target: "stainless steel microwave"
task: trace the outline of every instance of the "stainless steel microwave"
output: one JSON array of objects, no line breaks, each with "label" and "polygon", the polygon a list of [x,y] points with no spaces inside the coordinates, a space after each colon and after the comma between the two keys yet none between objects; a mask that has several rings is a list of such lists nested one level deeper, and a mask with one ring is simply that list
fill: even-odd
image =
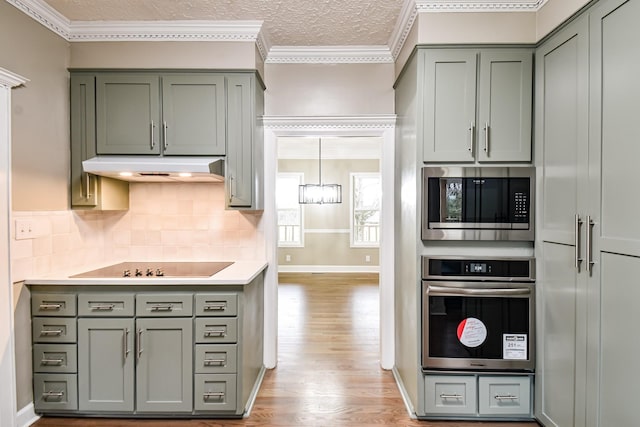
[{"label": "stainless steel microwave", "polygon": [[531,167],[424,167],[422,171],[422,240],[491,240],[534,241],[535,175],[535,168]]}]

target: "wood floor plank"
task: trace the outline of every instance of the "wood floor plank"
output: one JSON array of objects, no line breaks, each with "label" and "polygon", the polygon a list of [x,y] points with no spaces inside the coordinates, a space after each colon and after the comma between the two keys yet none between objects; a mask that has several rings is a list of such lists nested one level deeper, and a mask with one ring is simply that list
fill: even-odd
[{"label": "wood floor plank", "polygon": [[250,417],[240,420],[161,420],[74,418],[42,418],[31,427],[203,427],[234,426],[265,427],[356,427],[360,426],[437,427],[477,427],[488,426],[511,427],[537,427],[536,422],[435,422],[410,419],[391,372],[380,369],[378,278],[376,274],[298,274],[288,273],[279,275],[279,318],[278,367],[267,372]]}]

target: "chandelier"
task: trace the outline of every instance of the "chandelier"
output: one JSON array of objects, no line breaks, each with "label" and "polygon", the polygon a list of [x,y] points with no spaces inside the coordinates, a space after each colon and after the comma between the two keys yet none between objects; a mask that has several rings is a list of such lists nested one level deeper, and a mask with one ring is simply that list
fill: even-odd
[{"label": "chandelier", "polygon": [[305,184],[299,186],[299,204],[333,204],[342,203],[342,186],[339,184],[324,184],[322,181],[321,138],[319,138],[318,149],[319,154],[318,159],[319,166],[318,167],[319,173],[318,184]]}]

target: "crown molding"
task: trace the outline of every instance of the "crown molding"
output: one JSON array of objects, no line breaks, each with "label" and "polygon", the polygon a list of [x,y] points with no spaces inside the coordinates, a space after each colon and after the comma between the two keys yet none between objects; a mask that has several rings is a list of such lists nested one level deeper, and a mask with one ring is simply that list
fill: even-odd
[{"label": "crown molding", "polygon": [[540,8],[548,0],[521,0],[517,1],[509,0],[496,0],[492,1],[472,0],[460,0],[456,1],[446,0],[415,0],[416,7],[419,12],[537,12]]},{"label": "crown molding", "polygon": [[396,60],[413,26],[418,13],[415,0],[406,0],[404,3],[400,14],[390,38],[389,45],[394,62]]},{"label": "crown molding", "polygon": [[309,63],[313,64],[330,63],[393,63],[393,58],[388,46],[284,46],[275,46],[270,49],[266,63]]},{"label": "crown molding", "polygon": [[0,85],[7,88],[11,88],[19,86],[29,81],[29,80],[19,75],[7,70],[3,68],[0,68]]},{"label": "crown molding", "polygon": [[365,116],[271,116],[264,116],[264,126],[269,129],[276,130],[308,130],[312,131],[325,130],[371,130],[394,129],[396,122],[396,115],[367,115]]}]

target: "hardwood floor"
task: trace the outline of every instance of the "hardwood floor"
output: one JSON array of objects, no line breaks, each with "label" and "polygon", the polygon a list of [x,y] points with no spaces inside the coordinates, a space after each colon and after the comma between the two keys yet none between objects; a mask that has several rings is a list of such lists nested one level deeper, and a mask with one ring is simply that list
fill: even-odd
[{"label": "hardwood floor", "polygon": [[33,427],[118,427],[122,426],[173,427],[261,426],[284,427],[400,426],[409,427],[476,427],[497,425],[501,427],[536,427],[537,423],[441,422],[418,421],[409,417],[391,372],[382,370],[379,363],[379,312],[377,275],[293,274],[281,274],[279,290],[279,318],[278,367],[267,372],[250,417],[242,420],[136,420],[44,418],[35,423]]}]

